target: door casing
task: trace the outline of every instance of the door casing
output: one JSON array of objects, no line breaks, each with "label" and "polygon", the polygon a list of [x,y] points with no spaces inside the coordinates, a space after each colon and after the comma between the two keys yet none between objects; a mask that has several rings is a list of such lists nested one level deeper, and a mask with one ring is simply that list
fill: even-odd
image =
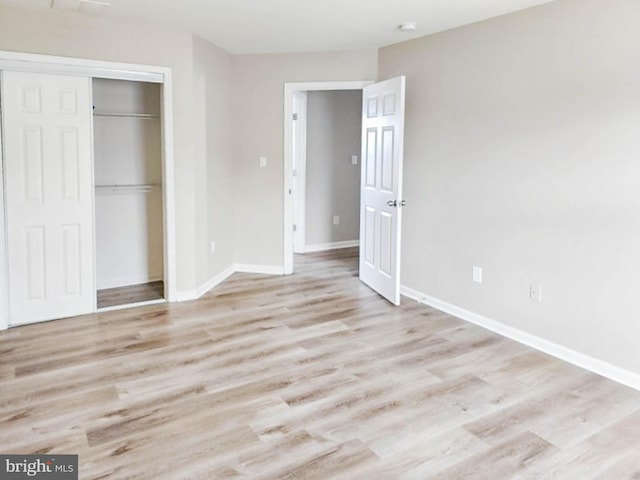
[{"label": "door casing", "polygon": [[[161,94],[162,146],[164,250],[165,299],[171,302],[176,300],[176,254],[173,137],[172,82],[171,69],[167,67],[111,62],[15,52],[0,51],[0,70],[7,70],[59,74],[70,74],[90,77],[149,82],[162,84]],[[8,328],[10,324],[9,309],[6,228],[4,189],[5,184],[3,151],[0,147],[0,330]],[[0,146],[2,145],[2,134],[0,129]]]},{"label": "door casing", "polygon": [[299,90],[293,92],[293,101],[294,111],[293,115],[297,115],[297,118],[291,118],[292,124],[292,142],[293,176],[292,180],[293,190],[293,201],[294,243],[293,247],[294,253],[304,253],[306,241],[306,156],[307,135],[306,133],[307,127],[307,93]]},{"label": "door casing", "polygon": [[284,183],[283,187],[284,208],[283,255],[283,270],[285,275],[293,273],[293,259],[294,255],[293,240],[293,227],[294,223],[292,187],[293,183],[293,153],[292,149],[293,129],[293,97],[295,92],[342,90],[361,90],[365,87],[374,83],[374,81],[337,81],[335,82],[288,82],[284,84]]}]

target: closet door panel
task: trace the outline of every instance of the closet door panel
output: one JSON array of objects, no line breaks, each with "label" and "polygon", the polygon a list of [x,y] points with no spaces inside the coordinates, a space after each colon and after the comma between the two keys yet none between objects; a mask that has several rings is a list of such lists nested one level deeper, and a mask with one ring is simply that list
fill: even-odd
[{"label": "closet door panel", "polygon": [[93,231],[93,217],[90,79],[83,77],[4,71],[2,75],[2,87],[5,163],[7,236],[9,268],[10,324],[17,325],[88,313],[95,310]]}]

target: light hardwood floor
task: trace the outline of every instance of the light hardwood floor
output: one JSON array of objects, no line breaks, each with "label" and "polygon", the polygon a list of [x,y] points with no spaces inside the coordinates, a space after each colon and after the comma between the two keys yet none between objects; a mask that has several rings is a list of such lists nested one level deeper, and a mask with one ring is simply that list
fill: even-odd
[{"label": "light hardwood floor", "polygon": [[164,298],[164,281],[156,281],[143,284],[119,287],[100,290],[97,291],[97,307],[101,308],[145,302],[153,300],[159,300]]},{"label": "light hardwood floor", "polygon": [[297,260],[297,273],[288,277],[236,274],[200,300],[181,304],[164,304],[21,327],[0,333],[0,453],[79,453],[81,479],[464,479],[593,479],[612,480],[640,478],[640,394],[445,314],[405,299],[401,307],[394,308],[357,281],[357,252],[353,249],[308,255]]}]

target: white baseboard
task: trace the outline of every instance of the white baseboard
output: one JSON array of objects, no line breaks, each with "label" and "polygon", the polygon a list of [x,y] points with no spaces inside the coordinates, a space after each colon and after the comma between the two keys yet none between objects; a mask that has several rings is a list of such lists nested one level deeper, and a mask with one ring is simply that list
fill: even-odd
[{"label": "white baseboard", "polygon": [[264,265],[242,264],[235,264],[234,266],[235,272],[250,273],[260,274],[277,275],[284,275],[284,270],[283,266]]},{"label": "white baseboard", "polygon": [[402,286],[401,291],[402,295],[474,324],[540,351],[595,373],[632,388],[640,391],[640,375],[602,360],[587,355],[510,326],[504,324],[409,288]]},{"label": "white baseboard", "polygon": [[309,245],[305,245],[305,253],[309,253],[323,251],[338,249],[355,247],[359,247],[359,240],[352,240],[348,241],[343,241],[330,243]]},{"label": "white baseboard", "polygon": [[196,291],[197,298],[199,298],[231,276],[235,271],[234,266],[232,265],[200,286]]},{"label": "white baseboard", "polygon": [[198,293],[198,289],[193,289],[195,290],[181,291],[176,292],[175,298],[175,302],[181,302],[195,300],[199,298]]},{"label": "white baseboard", "polygon": [[177,292],[176,297],[176,302],[195,300],[201,297],[232,275],[237,272],[273,275],[283,275],[284,270],[282,266],[257,265],[243,264],[234,264],[229,267],[210,279],[199,287],[193,290]]},{"label": "white baseboard", "polygon": [[225,280],[235,272],[234,266],[232,265],[207,281],[196,289],[188,291],[177,292],[176,297],[176,301],[179,302],[195,300],[201,297],[213,288]]}]

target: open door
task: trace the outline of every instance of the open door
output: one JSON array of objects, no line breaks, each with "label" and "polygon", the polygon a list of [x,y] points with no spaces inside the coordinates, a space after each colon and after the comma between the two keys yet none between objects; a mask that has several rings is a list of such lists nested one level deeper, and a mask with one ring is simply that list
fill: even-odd
[{"label": "open door", "polygon": [[362,133],[362,152],[360,226],[360,251],[359,272],[360,280],[369,286],[395,305],[399,305],[400,297],[401,207],[405,204],[402,198],[402,168],[405,100],[405,77],[401,76],[363,88]]},{"label": "open door", "polygon": [[4,147],[4,169],[7,221],[7,242],[9,254],[9,284],[10,326],[89,313],[95,311],[93,239],[93,184],[92,175],[90,78],[86,77],[3,71],[2,76],[2,116]]}]

